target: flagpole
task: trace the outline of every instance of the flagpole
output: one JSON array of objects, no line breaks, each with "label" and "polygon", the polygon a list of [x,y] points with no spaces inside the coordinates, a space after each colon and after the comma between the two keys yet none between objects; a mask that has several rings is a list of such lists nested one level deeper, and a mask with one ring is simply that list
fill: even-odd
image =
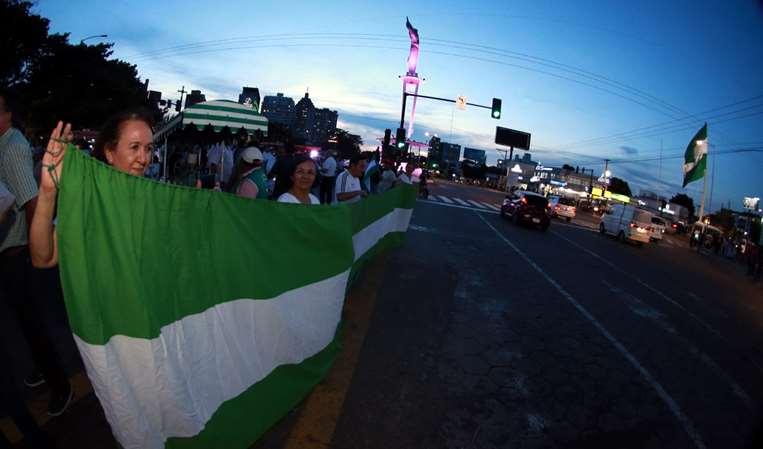
[{"label": "flagpole", "polygon": [[701,200],[699,220],[701,222],[703,222],[705,205],[705,197],[707,186],[707,163],[709,159],[709,137],[706,137],[706,141],[707,151],[705,155],[706,162],[703,179],[703,188],[701,196]]}]

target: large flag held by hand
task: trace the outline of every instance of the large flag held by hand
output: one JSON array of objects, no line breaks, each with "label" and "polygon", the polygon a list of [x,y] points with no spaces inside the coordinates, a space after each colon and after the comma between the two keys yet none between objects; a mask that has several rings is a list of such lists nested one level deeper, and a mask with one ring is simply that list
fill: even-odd
[{"label": "large flag held by hand", "polygon": [[300,401],[326,375],[339,350],[338,328],[346,290],[362,265],[381,250],[400,244],[408,226],[416,196],[415,187],[401,186],[351,205],[309,206],[250,200],[225,193],[163,184],[116,171],[72,148],[66,154],[59,196],[58,235],[61,277],[71,328],[91,381],[118,442],[125,449],[191,448],[245,449]]},{"label": "large flag held by hand", "polygon": [[705,174],[707,163],[708,144],[707,127],[706,122],[703,127],[696,133],[687,147],[685,154],[683,169],[684,174],[683,187],[692,182],[703,178]]}]

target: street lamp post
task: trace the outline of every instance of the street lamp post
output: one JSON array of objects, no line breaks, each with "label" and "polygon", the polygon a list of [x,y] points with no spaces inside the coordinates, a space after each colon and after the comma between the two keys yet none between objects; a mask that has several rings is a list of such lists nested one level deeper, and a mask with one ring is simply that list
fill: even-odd
[{"label": "street lamp post", "polygon": [[80,45],[84,45],[84,43],[86,40],[98,38],[106,38],[109,36],[105,34],[100,34],[102,35],[94,35],[88,36],[82,39],[81,38]]}]

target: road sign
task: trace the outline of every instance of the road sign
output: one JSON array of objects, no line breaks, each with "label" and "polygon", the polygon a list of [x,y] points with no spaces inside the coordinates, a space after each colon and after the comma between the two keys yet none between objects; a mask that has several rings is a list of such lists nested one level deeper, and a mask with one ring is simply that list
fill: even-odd
[{"label": "road sign", "polygon": [[465,110],[466,108],[467,103],[467,99],[466,97],[462,95],[463,96],[458,96],[456,100],[456,104],[457,108],[461,110]]}]

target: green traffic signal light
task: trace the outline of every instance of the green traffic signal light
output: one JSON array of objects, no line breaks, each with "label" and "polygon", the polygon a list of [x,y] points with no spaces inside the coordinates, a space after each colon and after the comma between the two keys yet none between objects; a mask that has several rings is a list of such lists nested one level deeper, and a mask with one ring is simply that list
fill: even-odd
[{"label": "green traffic signal light", "polygon": [[492,118],[497,119],[501,118],[501,108],[502,100],[497,98],[493,98],[492,103]]}]

